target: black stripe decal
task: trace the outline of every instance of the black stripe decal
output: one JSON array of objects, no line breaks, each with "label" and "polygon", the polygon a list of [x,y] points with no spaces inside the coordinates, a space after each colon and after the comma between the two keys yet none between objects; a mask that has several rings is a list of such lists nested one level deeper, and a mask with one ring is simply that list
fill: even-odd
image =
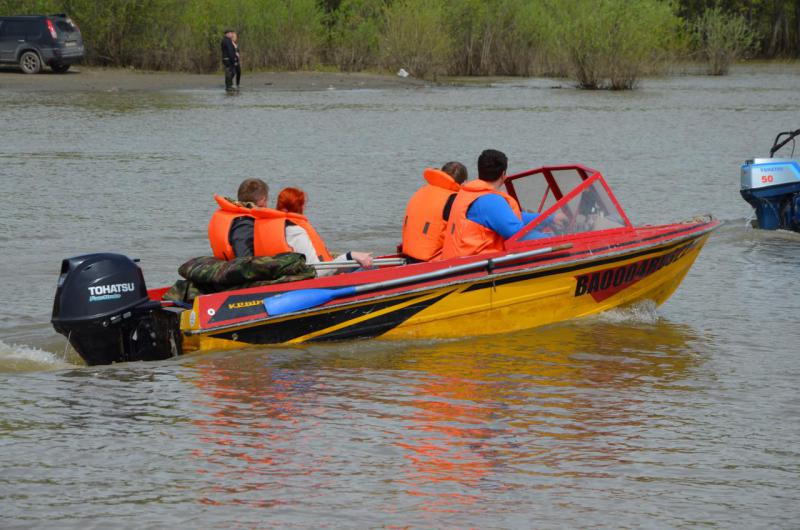
[{"label": "black stripe decal", "polygon": [[471,285],[463,291],[468,292],[483,289],[488,287],[523,281],[535,278],[575,271],[577,270],[624,261],[646,255],[664,251],[679,247],[685,244],[692,244],[697,238],[677,243],[621,256],[574,265],[544,271],[540,271],[517,275],[507,278],[503,278],[491,279]]},{"label": "black stripe decal", "polygon": [[[275,344],[289,341],[316,331],[340,324],[372,312],[378,311],[417,297],[423,297],[430,293],[414,293],[386,300],[380,300],[373,303],[335,309],[321,314],[317,313],[279,322],[265,322],[259,325],[215,334],[209,334],[210,337],[231,340],[253,344]],[[377,324],[371,323],[372,319],[357,323],[350,327],[333,332],[329,335],[337,335],[349,330],[346,335],[364,337],[376,336],[403,322],[415,314],[450,294],[451,290],[437,297],[413,304],[405,308],[376,317]],[[326,335],[313,340],[325,340]],[[343,338],[336,336],[327,340],[333,340]],[[361,334],[362,329],[365,334]]]},{"label": "black stripe decal", "polygon": [[[691,226],[688,228],[682,229],[667,233],[642,239],[620,243],[605,247],[597,247],[577,252],[566,253],[562,256],[569,257],[576,257],[588,255],[592,255],[599,251],[603,252],[616,249],[634,243],[640,243],[675,235],[683,233],[687,231],[693,230],[697,227]],[[547,254],[526,260],[521,260],[508,265],[502,265],[494,270],[499,270],[550,260],[552,259],[552,255]],[[643,250],[638,254],[632,254],[628,257],[634,257],[656,251],[655,249]],[[680,245],[690,240],[679,241],[668,246],[662,247],[662,249],[672,248]],[[695,240],[699,235],[691,240]]]},{"label": "black stripe decal", "polygon": [[330,333],[311,339],[311,341],[316,342],[351,339],[358,338],[372,338],[377,337],[385,333],[401,324],[416,314],[441,300],[453,292],[452,290],[439,296],[418,302],[389,313],[384,314],[372,319],[360,322],[349,327],[334,331]]}]

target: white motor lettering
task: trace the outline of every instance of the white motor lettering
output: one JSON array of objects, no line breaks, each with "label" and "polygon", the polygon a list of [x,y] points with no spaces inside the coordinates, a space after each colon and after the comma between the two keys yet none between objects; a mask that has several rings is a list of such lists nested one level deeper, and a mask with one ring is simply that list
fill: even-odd
[{"label": "white motor lettering", "polygon": [[111,284],[88,287],[90,295],[95,296],[132,292],[136,289],[134,283],[119,283],[117,284]]}]

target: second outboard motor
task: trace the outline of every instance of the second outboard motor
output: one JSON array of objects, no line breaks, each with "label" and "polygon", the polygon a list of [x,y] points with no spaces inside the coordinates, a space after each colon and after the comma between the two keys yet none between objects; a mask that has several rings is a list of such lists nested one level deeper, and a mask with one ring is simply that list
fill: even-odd
[{"label": "second outboard motor", "polygon": [[177,313],[149,299],[141,268],[129,258],[119,254],[102,253],[80,256],[63,260],[53,308],[52,323],[56,331],[66,336],[73,347],[89,365],[110,364],[116,362],[165,359],[180,354],[179,318]]},{"label": "second outboard motor", "polygon": [[755,208],[757,227],[769,230],[782,229],[800,232],[800,163],[792,159],[772,158],[774,154],[800,134],[800,129],[795,131],[779,133],[770,151],[770,158],[748,160],[741,168],[741,196]]}]

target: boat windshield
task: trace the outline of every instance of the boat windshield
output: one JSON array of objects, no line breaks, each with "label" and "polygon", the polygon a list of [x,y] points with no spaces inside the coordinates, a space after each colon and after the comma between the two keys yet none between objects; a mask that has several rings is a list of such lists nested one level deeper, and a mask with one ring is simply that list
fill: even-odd
[{"label": "boat windshield", "polygon": [[560,199],[581,184],[590,174],[580,168],[542,168],[533,172],[527,172],[509,177],[506,184],[512,195],[516,197],[520,205],[524,210],[540,213],[550,208]]},{"label": "boat windshield", "polygon": [[527,217],[537,216],[523,230],[511,239],[515,241],[521,241],[620,228],[632,226],[614,198],[611,191],[599,173],[580,166],[568,169],[552,169],[544,168],[516,176],[511,180],[509,190],[517,197],[523,212],[527,212]]}]

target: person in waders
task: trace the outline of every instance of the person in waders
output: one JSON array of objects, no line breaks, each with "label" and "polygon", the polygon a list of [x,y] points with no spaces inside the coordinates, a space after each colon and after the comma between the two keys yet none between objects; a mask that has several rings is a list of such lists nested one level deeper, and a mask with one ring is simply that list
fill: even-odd
[{"label": "person in waders", "polygon": [[225,88],[227,92],[234,92],[233,82],[236,71],[237,55],[235,46],[232,39],[234,31],[229,29],[225,31],[224,36],[221,42],[222,61],[225,74]]}]

